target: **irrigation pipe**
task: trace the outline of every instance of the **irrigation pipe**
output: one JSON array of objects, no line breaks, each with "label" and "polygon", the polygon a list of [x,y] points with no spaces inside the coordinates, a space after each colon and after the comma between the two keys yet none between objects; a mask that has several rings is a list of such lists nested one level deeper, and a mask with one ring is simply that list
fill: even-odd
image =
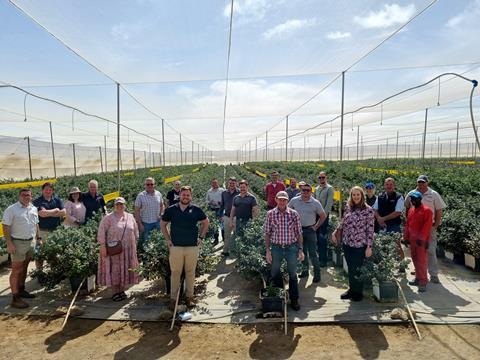
[{"label": "irrigation pipe", "polygon": [[63,330],[69,317],[71,311],[73,307],[75,301],[83,284],[87,278],[85,276],[81,282],[75,293],[73,298],[70,304],[68,309],[64,320],[61,329]]},{"label": "irrigation pipe", "polygon": [[403,300],[407,309],[407,311],[412,322],[415,330],[417,334],[419,340],[422,340],[422,337],[419,330],[413,315],[409,306],[402,288],[400,284],[396,278],[395,281],[399,289]]}]

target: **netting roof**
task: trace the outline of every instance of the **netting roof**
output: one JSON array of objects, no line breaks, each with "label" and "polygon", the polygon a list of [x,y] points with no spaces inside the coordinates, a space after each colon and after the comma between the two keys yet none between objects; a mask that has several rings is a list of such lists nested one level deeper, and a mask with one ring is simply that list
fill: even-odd
[{"label": "netting roof", "polygon": [[[183,137],[183,147],[189,149],[192,141],[214,151],[236,150],[258,137],[258,148],[264,147],[267,130],[269,147],[282,147],[285,142],[285,117],[289,115],[290,145],[297,146],[335,145],[338,141],[340,120],[330,121],[339,115],[341,102],[341,72],[345,71],[345,111],[349,112],[362,106],[372,104],[406,88],[418,85],[446,72],[455,72],[473,79],[480,78],[480,49],[478,45],[480,0],[444,1],[350,1],[346,0],[300,1],[234,0],[230,55],[228,63],[231,1],[147,1],[28,1],[0,2],[0,82],[19,86],[35,94],[62,102],[116,122],[116,82],[121,84],[121,123],[153,138],[122,129],[122,147],[129,148],[134,140],[138,149],[161,149],[161,117],[166,120],[165,141],[172,151],[180,147],[179,132]],[[364,142],[385,142],[388,137],[394,138],[398,132],[403,141],[420,141],[423,130],[425,108],[429,108],[428,136],[431,141],[455,139],[458,121],[465,140],[473,143],[467,102],[472,83],[446,75],[428,86],[387,101],[383,104],[345,117],[345,144],[356,143],[358,126]],[[2,88],[0,92],[0,123],[2,135],[49,141],[48,124],[51,120],[56,142],[89,146],[103,145],[105,135],[108,148],[116,145],[114,125],[29,96],[17,90]]]}]

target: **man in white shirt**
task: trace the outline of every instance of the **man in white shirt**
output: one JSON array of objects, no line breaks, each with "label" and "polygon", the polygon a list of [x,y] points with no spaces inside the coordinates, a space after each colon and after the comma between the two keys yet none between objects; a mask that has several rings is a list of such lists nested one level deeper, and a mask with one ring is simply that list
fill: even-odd
[{"label": "man in white shirt", "polygon": [[438,192],[432,189],[428,186],[429,180],[426,175],[420,175],[417,180],[417,188],[409,192],[405,200],[405,205],[407,212],[411,205],[410,196],[414,191],[419,191],[422,195],[422,203],[433,211],[433,225],[431,231],[431,239],[429,243],[428,254],[428,270],[430,277],[430,282],[439,284],[438,271],[438,264],[436,255],[437,241],[437,228],[441,225],[443,212],[446,207],[446,204]]},{"label": "man in white shirt", "polygon": [[33,259],[35,246],[37,243],[41,246],[41,240],[38,224],[39,221],[37,208],[31,203],[32,197],[32,193],[30,189],[25,188],[20,190],[19,195],[19,201],[9,207],[4,211],[2,220],[4,236],[7,244],[7,250],[11,257],[12,261],[12,270],[9,278],[12,295],[12,299],[11,306],[17,308],[25,308],[29,306],[22,298],[32,298],[36,297],[25,290],[25,282],[27,274],[28,263]]},{"label": "man in white shirt", "polygon": [[[208,206],[210,210],[214,212],[218,220],[219,220],[222,233],[222,240],[224,237],[224,228],[222,219],[223,215],[221,212],[222,194],[226,189],[219,187],[219,181],[215,178],[211,180],[211,188],[207,192],[206,197],[206,201]],[[218,230],[216,228],[214,235],[214,245],[217,245],[219,236]]]}]

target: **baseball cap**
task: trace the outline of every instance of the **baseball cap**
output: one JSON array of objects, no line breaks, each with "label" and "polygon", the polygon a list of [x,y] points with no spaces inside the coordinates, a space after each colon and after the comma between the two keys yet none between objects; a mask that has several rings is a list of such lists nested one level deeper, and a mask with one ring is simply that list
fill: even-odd
[{"label": "baseball cap", "polygon": [[276,198],[281,199],[287,199],[287,200],[289,199],[288,194],[284,191],[280,191],[276,194]]},{"label": "baseball cap", "polygon": [[414,198],[421,199],[422,199],[422,193],[418,191],[413,191],[409,196]]},{"label": "baseball cap", "polygon": [[125,204],[126,202],[124,198],[122,197],[117,197],[114,202],[114,204],[121,203],[121,204]]},{"label": "baseball cap", "polygon": [[425,175],[421,175],[417,178],[417,182],[429,182],[429,180],[427,176]]},{"label": "baseball cap", "polygon": [[304,181],[301,181],[297,183],[299,187],[307,185],[308,184]]},{"label": "baseball cap", "polygon": [[365,188],[367,189],[371,189],[375,188],[375,187],[374,183],[369,181],[370,182],[366,182],[365,184]]}]

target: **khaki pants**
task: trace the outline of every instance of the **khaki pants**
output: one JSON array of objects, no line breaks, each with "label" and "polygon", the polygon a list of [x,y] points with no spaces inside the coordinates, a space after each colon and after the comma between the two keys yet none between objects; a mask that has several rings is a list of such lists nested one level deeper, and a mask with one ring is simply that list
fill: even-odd
[{"label": "khaki pants", "polygon": [[438,276],[438,263],[436,254],[437,244],[437,234],[436,230],[432,227],[430,235],[431,235],[431,241],[429,242],[428,255],[428,271],[430,276]]},{"label": "khaki pants", "polygon": [[13,244],[15,247],[15,253],[11,254],[11,258],[12,262],[22,262],[26,260],[30,260],[33,258],[36,241],[35,239],[28,241],[12,239]]},{"label": "khaki pants", "polygon": [[169,260],[171,272],[171,290],[170,294],[172,299],[176,299],[177,293],[180,286],[181,275],[183,270],[185,271],[185,276],[186,298],[192,298],[194,294],[194,288],[195,272],[199,251],[198,246],[185,247],[171,246],[169,252]]},{"label": "khaki pants", "polygon": [[224,216],[224,221],[223,219],[224,227],[224,244],[223,251],[226,252],[230,252],[230,242],[232,238],[233,234],[233,230],[231,224],[230,217],[226,216]]}]

